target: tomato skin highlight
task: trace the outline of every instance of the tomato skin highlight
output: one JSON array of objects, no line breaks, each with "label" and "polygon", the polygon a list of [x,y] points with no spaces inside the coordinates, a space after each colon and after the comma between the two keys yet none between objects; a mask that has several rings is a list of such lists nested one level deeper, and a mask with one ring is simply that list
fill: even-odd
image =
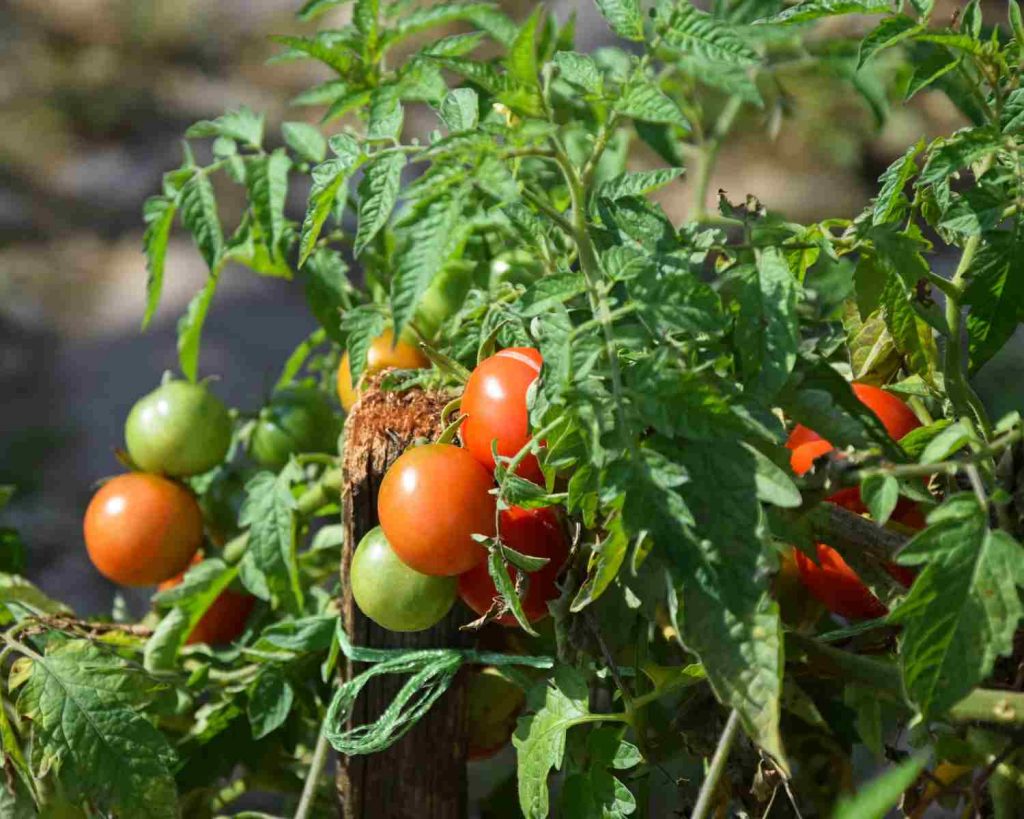
[{"label": "tomato skin highlight", "polygon": [[327,399],[320,391],[310,387],[294,386],[278,390],[261,413],[250,442],[250,454],[261,466],[277,471],[282,468],[293,454],[308,453],[331,453],[336,451],[338,435],[340,430],[338,421]]},{"label": "tomato skin highlight", "polygon": [[425,575],[409,567],[398,558],[384,534],[378,525],[362,538],[353,555],[349,578],[353,598],[364,615],[382,627],[397,632],[414,632],[431,628],[443,619],[455,603],[457,586],[455,578]]},{"label": "tomato skin highlight", "polygon": [[179,380],[171,380],[139,399],[132,408],[125,422],[125,439],[128,452],[133,462],[143,471],[175,477],[185,477],[204,473],[221,463],[226,455],[231,441],[232,425],[227,408],[205,385]]},{"label": "tomato skin highlight", "polygon": [[[220,593],[193,628],[185,641],[187,645],[200,644],[218,646],[231,644],[243,634],[249,617],[255,607],[256,597],[227,588]],[[158,591],[164,591],[180,584],[184,577],[185,571],[158,585]],[[192,561],[192,565],[201,562],[204,557],[198,552]]]},{"label": "tomato skin highlight", "polygon": [[472,538],[473,533],[491,538],[495,533],[496,498],[490,492],[494,485],[492,475],[465,450],[450,444],[427,444],[409,449],[395,461],[382,480],[378,497],[378,516],[383,532],[395,553],[406,565],[424,574],[440,576],[458,575],[483,562],[488,554],[485,547]]},{"label": "tomato skin highlight", "polygon": [[[824,543],[816,543],[817,563],[801,551],[793,550],[801,581],[811,594],[834,613],[851,620],[879,618],[888,613],[887,607],[875,597],[837,551]],[[902,401],[877,387],[861,384],[852,384],[857,397],[877,415],[891,436],[897,440],[919,426],[920,422]],[[795,474],[801,476],[811,469],[815,460],[834,449],[830,443],[805,427],[797,425],[786,444],[791,450],[790,464]],[[868,512],[857,487],[845,487],[826,499],[859,515]],[[894,521],[915,529],[923,528],[923,517],[914,503],[901,498],[892,516]],[[887,563],[884,568],[896,580],[908,588],[913,581],[914,573],[907,568]]]},{"label": "tomato skin highlight", "polygon": [[141,473],[128,473],[111,479],[95,493],[86,511],[83,527],[87,551],[94,565],[108,579],[125,586],[150,586],[164,581],[185,570],[203,541],[203,523],[201,512],[193,495],[181,485],[162,477]]},{"label": "tomato skin highlight", "polygon": [[[394,335],[390,328],[373,340],[367,352],[367,358],[363,375],[370,375],[387,368],[408,369],[428,368],[431,362],[417,347],[400,337],[397,344],[393,344]],[[350,411],[360,396],[360,391],[353,385],[349,363],[349,355],[347,350],[342,357],[337,374],[337,389],[340,402],[346,413]]]},{"label": "tomato skin highlight", "polygon": [[[556,515],[550,508],[528,509],[513,507],[500,512],[500,533],[505,544],[510,548],[528,556],[548,558],[548,563],[539,570],[529,575],[529,586],[521,601],[524,614],[531,623],[548,616],[547,602],[559,595],[556,580],[568,554],[568,546]],[[459,593],[462,600],[478,615],[486,614],[498,593],[485,562],[459,576]],[[495,621],[507,627],[517,627],[518,623],[512,613],[506,613]],[[510,566],[510,575],[514,583],[518,575],[518,570]]]},{"label": "tomato skin highlight", "polygon": [[[542,365],[542,357],[535,348],[507,348],[479,363],[466,383],[461,402],[461,412],[467,416],[460,429],[460,435],[468,451],[482,464],[492,471],[495,466],[492,450],[492,441],[496,441],[498,454],[504,457],[514,457],[531,439],[526,398],[528,389],[538,376]],[[540,483],[543,477],[536,455],[530,454],[524,458],[517,469],[518,476]]]}]

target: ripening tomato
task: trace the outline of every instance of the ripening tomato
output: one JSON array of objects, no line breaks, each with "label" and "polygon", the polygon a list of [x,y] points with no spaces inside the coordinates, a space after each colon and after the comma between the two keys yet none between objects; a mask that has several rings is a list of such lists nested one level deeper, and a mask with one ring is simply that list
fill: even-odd
[{"label": "ripening tomato", "polygon": [[249,450],[254,460],[264,467],[278,472],[294,453],[336,453],[340,427],[335,412],[324,393],[312,387],[294,386],[277,390],[263,409],[250,439]]},{"label": "ripening tomato", "polygon": [[427,575],[449,576],[461,574],[486,560],[486,548],[472,538],[473,533],[491,538],[495,533],[496,498],[489,492],[493,487],[492,475],[465,450],[450,444],[427,444],[409,449],[395,461],[383,478],[378,497],[378,515],[383,532],[394,551],[405,564]]},{"label": "ripening tomato", "polygon": [[[461,412],[467,416],[460,429],[460,435],[468,451],[481,463],[493,470],[495,465],[492,453],[492,442],[496,442],[498,454],[505,457],[514,457],[530,439],[527,403],[527,391],[540,373],[542,358],[539,352],[532,348],[507,348],[479,363],[466,383],[461,402]],[[520,476],[540,483],[543,477],[536,457],[530,454],[520,463],[517,472]]]},{"label": "ripening tomato", "polygon": [[128,586],[144,586],[157,584],[183,571],[201,545],[203,534],[202,514],[194,497],[185,487],[165,478],[143,473],[129,473],[114,478],[103,485],[92,498],[84,517],[84,536],[89,556],[98,570],[111,581]]},{"label": "ripening tomato", "polygon": [[128,452],[133,462],[143,471],[177,477],[184,477],[204,473],[221,463],[226,455],[231,441],[232,425],[228,410],[221,401],[208,390],[206,385],[172,379],[137,401],[130,412],[125,425],[125,437]]},{"label": "ripening tomato", "polygon": [[[568,554],[568,546],[556,515],[550,508],[528,509],[513,507],[500,513],[500,533],[503,541],[509,548],[529,556],[548,558],[548,563],[536,572],[529,574],[529,584],[522,601],[523,613],[532,623],[548,615],[547,602],[560,594],[555,582]],[[459,592],[463,601],[479,615],[485,614],[498,594],[485,562],[459,576]],[[503,625],[513,627],[518,623],[510,612],[496,620]],[[511,576],[514,582],[519,572],[510,566]]]},{"label": "ripening tomato", "polygon": [[[387,330],[371,342],[368,350],[364,374],[372,374],[388,368],[407,369],[425,368],[430,366],[430,361],[417,347],[402,338],[393,344],[394,335],[391,330]],[[340,401],[345,412],[349,412],[359,398],[359,392],[353,385],[349,363],[349,355],[346,350],[341,360],[337,375],[337,388]]]},{"label": "ripening tomato", "polygon": [[[207,609],[187,637],[186,644],[206,644],[211,646],[226,645],[232,643],[244,633],[247,622],[256,602],[256,598],[251,595],[228,588],[223,590]],[[158,585],[158,591],[164,591],[182,583],[185,571]],[[202,561],[202,555],[197,553],[192,561],[193,565]]]},{"label": "ripening tomato", "polygon": [[515,730],[518,717],[525,704],[525,695],[522,689],[504,677],[494,667],[486,667],[471,674],[468,681],[468,759],[476,762],[493,756],[507,744]]},{"label": "ripening tomato", "polygon": [[[816,546],[818,563],[796,549],[795,556],[800,578],[806,588],[831,611],[849,619],[870,619],[886,615],[887,609],[862,582],[854,570],[846,563],[838,552],[825,544],[819,542]],[[859,398],[877,414],[892,437],[902,437],[920,424],[911,411],[896,398],[874,387],[854,384],[854,389]],[[795,474],[802,475],[810,470],[815,460],[833,449],[831,444],[804,427],[797,426],[786,445],[792,449],[790,463]],[[827,500],[859,514],[868,512],[857,487],[846,487],[831,495]],[[915,504],[901,498],[891,518],[896,522],[915,529],[923,528],[923,518]],[[888,563],[884,568],[896,580],[908,588],[913,581],[913,571]]]},{"label": "ripening tomato", "polygon": [[[911,409],[897,397],[886,391],[868,384],[854,383],[850,385],[857,398],[874,413],[882,423],[891,438],[898,441],[911,431],[922,425]],[[821,436],[799,423],[791,432],[786,444],[787,448],[793,450],[812,441],[822,441]]]},{"label": "ripening tomato", "polygon": [[456,598],[457,584],[455,578],[426,575],[409,567],[398,558],[384,534],[378,525],[362,538],[353,555],[349,577],[353,597],[363,614],[384,628],[397,632],[413,632],[431,628],[443,619],[450,610]]}]

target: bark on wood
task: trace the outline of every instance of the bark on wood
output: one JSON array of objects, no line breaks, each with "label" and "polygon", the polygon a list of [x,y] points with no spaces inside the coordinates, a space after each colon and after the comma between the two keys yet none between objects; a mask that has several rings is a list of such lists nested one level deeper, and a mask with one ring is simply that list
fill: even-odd
[{"label": "bark on wood", "polygon": [[[468,645],[467,635],[458,628],[469,619],[459,605],[437,626],[421,633],[399,634],[381,628],[365,618],[354,603],[346,581],[353,551],[363,535],[377,524],[377,497],[380,481],[389,466],[415,438],[435,438],[439,432],[440,414],[448,396],[417,391],[400,394],[370,389],[358,403],[347,421],[344,460],[344,518],[346,541],[342,564],[344,624],[355,645],[382,648],[424,648]],[[448,691],[407,735],[386,751],[373,755],[344,758],[340,761],[337,782],[343,819],[463,819],[467,810],[465,686],[461,673]],[[392,700],[405,679],[385,676],[372,680],[358,700],[352,724],[372,723]],[[361,664],[349,664],[344,673],[351,676],[361,670]]]}]

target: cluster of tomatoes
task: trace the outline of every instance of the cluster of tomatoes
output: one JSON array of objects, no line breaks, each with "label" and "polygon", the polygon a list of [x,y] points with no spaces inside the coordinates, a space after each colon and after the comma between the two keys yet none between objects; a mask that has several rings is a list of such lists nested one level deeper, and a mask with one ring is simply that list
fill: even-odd
[{"label": "cluster of tomatoes", "polygon": [[[120,585],[136,587],[156,585],[163,590],[181,583],[185,570],[203,559],[204,529],[212,544],[221,545],[236,531],[238,515],[244,493],[244,477],[231,470],[211,481],[199,500],[184,481],[220,467],[228,454],[234,426],[227,407],[203,385],[171,379],[138,401],[130,411],[124,428],[128,459],[137,469],[108,480],[94,495],[84,517],[84,536],[90,560],[105,577]],[[336,415],[326,398],[316,389],[296,386],[278,390],[251,426],[248,452],[257,467],[279,470],[293,454],[304,452],[331,452],[336,446],[338,426]],[[188,643],[227,644],[243,632],[256,600],[252,596],[229,587],[220,594],[188,636]]]},{"label": "cluster of tomatoes", "polygon": [[[817,563],[800,550],[794,550],[795,563],[802,583],[812,595],[834,613],[853,620],[878,618],[887,614],[887,608],[871,592],[835,549],[819,542],[816,546]],[[851,386],[857,398],[878,417],[891,438],[899,440],[922,424],[909,407],[890,393],[871,385],[855,383]],[[790,464],[795,474],[804,476],[812,467],[815,460],[834,450],[833,445],[808,428],[798,424],[792,431],[785,446],[791,450]],[[892,516],[894,522],[912,530],[924,528],[924,520],[919,508],[911,502],[901,498]],[[857,487],[849,487],[832,494],[827,501],[863,515],[868,511]],[[884,568],[897,581],[908,588],[915,577],[909,569],[888,563]]]},{"label": "cluster of tomatoes", "polygon": [[[463,448],[443,442],[414,446],[399,457],[384,476],[378,495],[379,527],[367,534],[354,552],[350,576],[353,597],[366,616],[392,631],[415,631],[432,627],[448,613],[458,596],[480,616],[490,611],[499,596],[487,566],[488,551],[481,541],[498,536],[507,547],[526,556],[547,559],[542,568],[528,574],[520,605],[530,622],[547,615],[547,602],[557,596],[556,579],[569,551],[557,514],[550,509],[498,508],[494,491],[494,449],[502,458],[512,458],[530,442],[526,392],[538,376],[543,362],[537,349],[511,347],[480,362],[467,381],[461,400]],[[542,478],[537,458],[531,454],[519,461],[517,475],[537,481]],[[512,627],[517,620],[506,612],[497,621]],[[511,581],[518,581],[518,570],[511,568]],[[350,386],[339,373],[339,386]],[[379,343],[390,345],[390,337]]]}]

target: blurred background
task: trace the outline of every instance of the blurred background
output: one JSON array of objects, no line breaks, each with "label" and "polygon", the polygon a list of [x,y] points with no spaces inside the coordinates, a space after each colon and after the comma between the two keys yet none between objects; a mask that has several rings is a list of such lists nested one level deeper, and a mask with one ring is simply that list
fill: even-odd
[{"label": "blurred background", "polygon": [[[27,575],[47,591],[85,615],[109,612],[115,592],[86,559],[79,524],[96,480],[121,470],[112,452],[123,443],[123,420],[134,400],[156,386],[164,370],[176,368],[174,322],[207,273],[188,237],[176,235],[169,250],[164,301],[155,324],[140,333],[145,281],[141,211],[144,198],[158,190],[162,172],[181,163],[181,136],[189,124],[243,104],[267,114],[267,133],[276,137],[282,119],[316,121],[320,111],[288,106],[295,93],[328,77],[312,62],[265,65],[276,49],[266,35],[305,33],[314,27],[294,20],[295,0],[7,0],[0,4],[0,484],[16,484],[19,495],[2,514],[4,524],[19,527],[30,551]],[[755,112],[739,123],[738,138],[723,151],[710,191],[723,188],[736,200],[750,192],[795,220],[854,215],[867,201],[880,171],[913,140],[954,130],[960,124],[952,107],[939,95],[921,95],[910,108],[896,108],[881,129],[860,97],[834,79],[803,76],[787,84],[788,106],[773,139],[766,128],[771,112]],[[288,353],[314,327],[298,285],[228,268],[206,327],[200,371],[220,378],[215,390],[233,406],[254,410],[266,395]],[[612,40],[589,0],[550,3],[561,20],[578,7],[578,49],[585,50]],[[684,218],[689,197],[685,181],[661,198],[665,209],[676,223]],[[409,136],[433,128],[431,116],[408,116]],[[518,19],[534,4],[520,0],[502,4]],[[344,8],[319,22],[337,26],[349,12]],[[304,198],[296,196],[293,217],[301,220]]]}]

